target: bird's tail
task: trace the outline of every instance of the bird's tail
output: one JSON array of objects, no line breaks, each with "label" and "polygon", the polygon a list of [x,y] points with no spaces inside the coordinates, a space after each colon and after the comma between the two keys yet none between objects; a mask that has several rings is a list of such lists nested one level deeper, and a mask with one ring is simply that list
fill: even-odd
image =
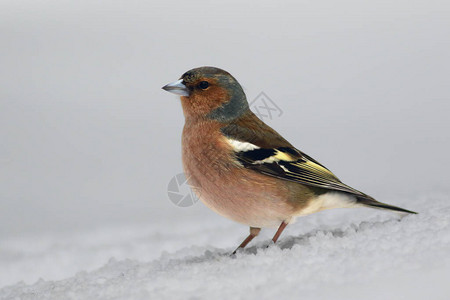
[{"label": "bird's tail", "polygon": [[412,211],[391,205],[379,202],[372,198],[371,199],[368,195],[368,198],[362,197],[357,197],[357,203],[360,204],[371,207],[376,208],[390,210],[400,212],[402,213],[417,214],[417,212]]}]

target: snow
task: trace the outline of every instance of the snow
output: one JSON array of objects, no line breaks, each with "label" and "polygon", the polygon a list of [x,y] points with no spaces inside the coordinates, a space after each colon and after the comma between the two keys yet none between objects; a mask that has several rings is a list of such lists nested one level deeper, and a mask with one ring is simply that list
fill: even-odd
[{"label": "snow", "polygon": [[378,210],[359,208],[331,210],[300,218],[287,228],[276,245],[267,245],[274,230],[264,230],[247,249],[232,258],[229,254],[249,231],[244,226],[230,222],[206,210],[200,210],[198,214],[190,214],[176,221],[164,216],[144,224],[111,227],[68,235],[54,234],[17,237],[2,240],[0,247],[0,299],[268,299],[278,297],[291,299],[448,299],[450,292],[448,281],[450,277],[450,204],[448,194],[391,199],[390,203],[418,211],[419,215],[409,215],[401,219],[397,215]]}]

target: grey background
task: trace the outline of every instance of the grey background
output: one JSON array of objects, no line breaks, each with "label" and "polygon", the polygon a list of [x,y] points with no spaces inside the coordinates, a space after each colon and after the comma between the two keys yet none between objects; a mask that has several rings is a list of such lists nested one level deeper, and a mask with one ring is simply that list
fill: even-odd
[{"label": "grey background", "polygon": [[299,148],[329,167],[345,182],[382,200],[403,196],[448,191],[450,106],[450,5],[448,1],[263,1],[244,3],[240,1],[215,2],[178,0],[157,2],[145,1],[0,1],[0,236],[60,230],[76,230],[111,224],[131,223],[184,216],[196,223],[199,216],[212,213],[201,204],[188,208],[177,208],[167,199],[166,188],[171,178],[181,172],[180,137],[184,120],[178,98],[161,90],[161,86],[176,79],[188,69],[204,65],[221,67],[234,75],[245,88],[249,101],[263,91],[284,111],[283,116],[267,121]]}]

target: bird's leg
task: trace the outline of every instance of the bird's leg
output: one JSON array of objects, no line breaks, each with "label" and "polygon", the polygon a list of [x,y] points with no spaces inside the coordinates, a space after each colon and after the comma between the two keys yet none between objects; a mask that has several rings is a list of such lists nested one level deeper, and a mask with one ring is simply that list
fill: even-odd
[{"label": "bird's leg", "polygon": [[279,227],[277,231],[272,239],[273,243],[277,243],[276,242],[283,231],[286,227],[287,225],[288,224],[283,221]]},{"label": "bird's leg", "polygon": [[244,248],[252,239],[258,235],[261,230],[261,228],[250,227],[250,233],[248,237],[242,242],[236,250],[234,250],[232,254],[234,255],[240,248]]}]

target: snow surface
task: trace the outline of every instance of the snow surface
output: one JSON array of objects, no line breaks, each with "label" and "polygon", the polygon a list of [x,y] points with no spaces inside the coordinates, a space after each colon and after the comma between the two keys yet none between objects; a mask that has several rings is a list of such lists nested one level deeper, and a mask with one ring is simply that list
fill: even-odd
[{"label": "snow surface", "polygon": [[336,209],[301,218],[286,229],[278,244],[266,247],[274,230],[266,229],[246,250],[233,257],[228,255],[247,234],[247,227],[229,222],[218,215],[201,213],[175,222],[163,217],[145,224],[104,229],[64,236],[60,234],[15,238],[1,241],[0,249],[0,299],[267,299],[279,297],[286,299],[450,299],[450,199],[446,194],[406,199],[393,199],[391,203],[421,212],[400,219],[394,214],[372,209]]}]

